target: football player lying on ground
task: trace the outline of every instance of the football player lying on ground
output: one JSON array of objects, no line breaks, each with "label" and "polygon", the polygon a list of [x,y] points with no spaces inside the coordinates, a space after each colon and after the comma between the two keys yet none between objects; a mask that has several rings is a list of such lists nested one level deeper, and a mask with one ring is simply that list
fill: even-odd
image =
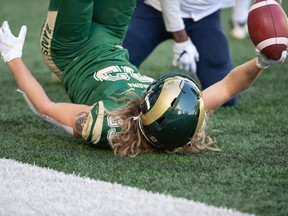
[{"label": "football player lying on ground", "polygon": [[287,51],[283,52],[281,58],[277,61],[268,59],[260,53],[256,52],[257,57],[233,69],[224,79],[201,92],[194,81],[187,76],[180,74],[167,74],[157,80],[141,75],[133,65],[129,63],[127,51],[121,47],[131,15],[134,9],[135,1],[121,0],[51,0],[47,17],[42,29],[41,42],[42,53],[45,61],[54,73],[58,75],[70,98],[72,103],[55,103],[50,100],[40,84],[33,76],[22,60],[22,51],[27,30],[26,25],[22,27],[17,38],[11,32],[7,21],[4,21],[0,31],[0,48],[1,54],[11,71],[21,92],[32,110],[44,119],[61,127],[71,134],[97,146],[110,146],[113,150],[115,155],[124,156],[129,155],[133,156],[143,153],[158,150],[169,152],[192,152],[200,150],[218,150],[209,145],[210,139],[205,138],[205,116],[251,85],[260,74],[262,69],[274,64],[283,63],[287,56]]}]

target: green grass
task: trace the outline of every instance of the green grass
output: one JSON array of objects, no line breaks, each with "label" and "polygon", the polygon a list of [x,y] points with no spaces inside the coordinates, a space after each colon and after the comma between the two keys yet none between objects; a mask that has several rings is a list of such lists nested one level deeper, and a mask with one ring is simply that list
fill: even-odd
[{"label": "green grass", "polygon": [[[219,130],[215,137],[219,146],[223,148],[223,152],[204,152],[187,155],[173,155],[154,153],[132,158],[115,158],[110,150],[93,148],[67,135],[62,131],[37,117],[31,112],[20,94],[16,92],[16,85],[6,65],[1,61],[0,66],[0,157],[14,159],[44,167],[48,167],[68,173],[74,173],[96,179],[113,182],[145,189],[151,191],[163,193],[203,202],[208,204],[236,209],[240,211],[262,215],[288,215],[288,209],[288,125],[288,63],[267,69],[251,88],[240,94],[237,108],[220,108],[210,119],[208,124],[210,128]],[[39,33],[46,11],[48,0],[25,0],[25,4],[20,0],[1,0],[0,15],[0,21],[7,19],[14,33],[18,34],[19,27],[25,23],[28,27],[28,33],[23,58],[35,76],[44,87],[50,97],[56,101],[69,101],[62,87],[52,82],[50,73],[42,61],[39,50]],[[159,76],[170,69],[172,54],[167,50],[171,49],[171,42],[166,42],[160,46],[145,62],[140,69],[148,75]],[[242,63],[254,56],[254,48],[250,40],[238,41],[229,39],[230,46],[235,65]],[[228,32],[228,19],[231,11],[226,9],[223,13],[223,19],[224,29]]]}]

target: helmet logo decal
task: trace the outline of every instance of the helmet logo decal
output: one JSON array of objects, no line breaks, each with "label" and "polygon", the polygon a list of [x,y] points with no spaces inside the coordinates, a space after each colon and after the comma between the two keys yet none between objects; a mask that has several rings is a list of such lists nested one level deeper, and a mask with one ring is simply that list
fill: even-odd
[{"label": "helmet logo decal", "polygon": [[[141,119],[143,125],[148,125],[154,122],[164,114],[168,109],[171,105],[171,101],[178,97],[178,96],[182,90],[184,83],[181,79],[177,80],[166,79],[164,83],[162,90],[156,102],[152,108],[146,113],[142,115]],[[175,85],[175,81],[179,83],[179,85]]]},{"label": "helmet logo decal", "polygon": [[204,120],[205,114],[205,110],[204,101],[202,97],[199,100],[200,104],[199,105],[199,115],[197,125],[194,133],[193,135],[194,137],[196,133],[197,134],[201,127]]}]

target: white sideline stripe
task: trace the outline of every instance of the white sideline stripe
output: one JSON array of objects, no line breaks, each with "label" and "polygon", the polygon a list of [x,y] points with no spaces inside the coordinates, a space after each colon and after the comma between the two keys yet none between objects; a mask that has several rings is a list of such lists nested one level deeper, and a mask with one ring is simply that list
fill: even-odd
[{"label": "white sideline stripe", "polygon": [[243,216],[247,214],[224,208],[219,208],[181,198],[176,198],[169,195],[159,194],[149,192],[135,188],[110,183],[81,177],[52,170],[18,162],[13,160],[5,159],[0,159],[0,215],[10,216],[33,215],[65,215],[74,216],[83,215],[87,216],[92,215],[108,216],[113,215],[122,216],[145,216],[149,215],[158,216],[184,216],[189,215],[206,216],[210,215],[233,216]]},{"label": "white sideline stripe", "polygon": [[288,44],[288,38],[284,37],[273,37],[275,38],[270,38],[263,41],[258,44],[257,43],[257,47],[256,45],[257,49],[261,51],[263,49],[271,45],[279,44],[283,44],[287,46]]},{"label": "white sideline stripe", "polygon": [[269,0],[265,1],[259,2],[255,4],[250,7],[250,12],[258,8],[269,5],[280,5],[274,0]]}]

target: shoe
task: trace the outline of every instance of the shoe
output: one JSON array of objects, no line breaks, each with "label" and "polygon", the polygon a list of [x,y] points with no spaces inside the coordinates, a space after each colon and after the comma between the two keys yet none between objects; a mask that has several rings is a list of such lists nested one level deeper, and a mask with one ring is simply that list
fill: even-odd
[{"label": "shoe", "polygon": [[247,25],[247,23],[239,23],[231,21],[231,28],[230,33],[231,37],[238,40],[242,40],[248,38],[249,36]]}]

